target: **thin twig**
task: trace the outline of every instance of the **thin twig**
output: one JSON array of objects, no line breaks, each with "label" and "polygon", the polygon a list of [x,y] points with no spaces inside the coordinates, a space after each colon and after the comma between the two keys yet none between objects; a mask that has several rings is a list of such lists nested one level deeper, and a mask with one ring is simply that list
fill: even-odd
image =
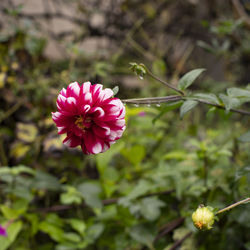
[{"label": "thin twig", "polygon": [[247,198],[238,202],[235,203],[229,206],[218,211],[216,214],[222,213],[231,209],[237,206],[245,203],[250,202],[250,197],[248,198]]},{"label": "thin twig", "polygon": [[167,234],[172,231],[179,226],[184,222],[184,218],[181,217],[181,218],[176,219],[162,226],[159,230],[159,232],[157,236],[155,237],[154,242],[155,242]]},{"label": "thin twig", "polygon": [[[191,98],[183,96],[174,95],[172,96],[157,97],[143,98],[127,99],[121,100],[125,103],[132,104],[154,104],[165,103],[174,101],[185,100],[189,100],[191,99],[203,104],[210,105],[220,109],[226,110],[226,108],[224,106],[207,101],[195,98]],[[232,108],[231,110],[230,108],[230,112],[233,112],[241,114],[250,116],[250,112],[245,110]]]},{"label": "thin twig", "polygon": [[[192,99],[198,101],[199,103],[208,104],[206,105],[211,105],[220,109],[224,109],[225,111],[225,107],[218,104],[213,103],[206,101],[198,99]],[[250,117],[250,112],[240,109],[236,109],[232,108],[229,110],[231,111],[245,115],[249,115]]]},{"label": "thin twig", "polygon": [[192,232],[187,233],[183,238],[182,238],[174,243],[174,245],[168,250],[173,250],[180,246],[186,239],[192,235]]},{"label": "thin twig", "polygon": [[23,101],[20,100],[8,110],[0,117],[0,123],[6,119],[10,116],[16,111],[20,108],[19,107],[23,104]]},{"label": "thin twig", "polygon": [[122,100],[122,102],[130,104],[153,104],[166,103],[166,102],[182,100],[182,97],[177,95],[172,95],[174,96],[155,97],[149,98],[140,98],[126,99]]},{"label": "thin twig", "polygon": [[169,88],[177,92],[183,96],[185,94],[180,90],[176,88],[176,87],[171,84],[170,84],[154,75],[144,64],[144,66],[149,76],[156,80],[160,82]]}]

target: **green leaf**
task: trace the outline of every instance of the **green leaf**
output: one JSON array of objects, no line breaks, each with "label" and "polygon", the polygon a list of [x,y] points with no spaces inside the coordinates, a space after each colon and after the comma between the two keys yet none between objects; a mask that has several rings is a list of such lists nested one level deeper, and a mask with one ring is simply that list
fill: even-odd
[{"label": "green leaf", "polygon": [[219,96],[224,104],[227,112],[231,111],[230,110],[230,109],[239,107],[241,104],[240,100],[237,98],[236,98],[222,94],[219,95]]},{"label": "green leaf", "polygon": [[239,141],[242,142],[250,142],[250,131],[249,131],[245,133],[238,138]]},{"label": "green leaf", "polygon": [[63,229],[48,222],[44,221],[39,224],[39,228],[42,232],[46,233],[54,240],[58,242],[63,242],[64,240],[64,231]]},{"label": "green leaf", "polygon": [[135,240],[138,242],[148,246],[151,250],[152,248],[152,244],[154,239],[154,235],[149,228],[144,225],[137,225],[133,227],[129,230],[129,232],[130,236]]},{"label": "green leaf", "polygon": [[142,161],[146,154],[145,147],[141,145],[135,145],[130,148],[125,148],[121,151],[122,155],[128,159],[132,164],[136,166],[137,165]]},{"label": "green leaf", "polygon": [[82,198],[80,193],[77,191],[75,187],[71,186],[67,186],[65,187],[66,191],[66,192],[61,194],[60,196],[60,200],[62,204],[80,204],[82,202]]},{"label": "green leaf", "polygon": [[179,161],[186,159],[187,157],[187,152],[179,150],[178,151],[176,150],[177,151],[172,151],[168,153],[163,156],[163,159],[171,160],[173,159],[177,160],[181,160]]},{"label": "green leaf", "polygon": [[162,116],[166,113],[172,110],[179,108],[183,102],[184,101],[178,101],[176,102],[172,102],[164,104],[164,107],[162,108],[160,113],[154,118],[152,122],[153,124]]},{"label": "green leaf", "polygon": [[66,232],[68,233],[64,233],[64,239],[68,241],[70,241],[76,243],[80,242],[81,241],[81,237],[77,234],[72,232]]},{"label": "green leaf", "polygon": [[58,216],[55,214],[48,214],[46,217],[45,221],[42,221],[39,225],[39,230],[40,230],[46,233],[54,240],[58,242],[63,242],[64,240],[64,231],[62,228],[64,224],[63,220]]},{"label": "green leaf", "polygon": [[93,208],[102,208],[102,202],[99,196],[101,194],[102,190],[100,184],[97,182],[87,182],[80,184],[78,187],[79,192],[81,193],[87,205],[88,205]]},{"label": "green leaf", "polygon": [[13,207],[9,207],[5,205],[1,205],[0,207],[1,211],[6,219],[10,220],[12,219],[16,219],[20,216],[24,214],[27,210],[28,206],[27,202],[23,200],[19,200],[14,203]]},{"label": "green leaf", "polygon": [[115,144],[110,148],[110,149],[103,153],[96,156],[96,159],[98,170],[100,172],[101,176],[105,170],[109,165],[110,161],[114,158],[115,155],[119,153],[121,149],[125,146],[124,142],[119,142]]},{"label": "green leaf", "polygon": [[195,107],[198,103],[198,101],[192,100],[188,100],[186,101],[182,104],[182,105],[180,109],[180,116],[181,118],[188,112]]},{"label": "green leaf", "polygon": [[245,176],[249,176],[250,178],[250,166],[246,166],[240,169],[237,169],[236,173],[235,174],[235,181],[237,181],[243,177]]},{"label": "green leaf", "polygon": [[141,212],[144,218],[150,221],[153,221],[157,219],[160,215],[160,208],[165,206],[165,203],[160,200],[156,197],[149,197],[141,200]]},{"label": "green leaf", "polygon": [[150,191],[153,187],[151,182],[144,179],[143,179],[139,181],[139,182],[130,193],[126,197],[119,199],[119,204],[126,204],[128,200],[135,199],[142,195],[146,194],[149,190]]},{"label": "green leaf", "polygon": [[114,97],[119,91],[119,86],[115,86],[112,90],[114,94],[113,93]]},{"label": "green leaf", "polygon": [[7,229],[7,233],[8,237],[4,237],[0,236],[0,250],[5,250],[9,248],[11,244],[15,241],[22,228],[23,224],[21,221],[16,221],[18,222],[13,222]]},{"label": "green leaf", "polygon": [[68,221],[72,228],[77,231],[80,235],[84,235],[85,234],[86,226],[85,222],[83,220],[77,219],[69,219]]},{"label": "green leaf", "polygon": [[216,95],[214,94],[201,93],[197,93],[191,96],[197,98],[198,98],[198,99],[210,102],[214,104],[220,105],[220,101]]},{"label": "green leaf", "polygon": [[39,189],[50,190],[57,191],[61,189],[61,185],[57,178],[52,175],[38,170],[36,173],[34,180],[32,184],[32,187]]},{"label": "green leaf", "polygon": [[104,230],[104,225],[100,223],[96,224],[95,224],[91,226],[87,229],[86,236],[87,241],[90,243],[94,242],[102,233]]},{"label": "green leaf", "polygon": [[26,214],[25,217],[31,224],[31,232],[32,236],[36,234],[39,229],[39,219],[37,214],[28,213],[30,214]]},{"label": "green leaf", "polygon": [[196,69],[191,71],[187,73],[179,80],[178,87],[180,90],[184,90],[190,86],[195,80],[205,69],[201,68],[202,69]]},{"label": "green leaf", "polygon": [[239,88],[231,88],[227,89],[227,92],[228,96],[237,98],[242,102],[246,102],[250,101],[250,91],[248,90],[243,89]]}]

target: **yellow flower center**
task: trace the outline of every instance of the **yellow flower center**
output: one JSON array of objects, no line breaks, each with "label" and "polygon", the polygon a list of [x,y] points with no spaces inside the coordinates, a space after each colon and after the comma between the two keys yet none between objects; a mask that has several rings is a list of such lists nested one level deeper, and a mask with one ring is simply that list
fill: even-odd
[{"label": "yellow flower center", "polygon": [[198,227],[200,229],[204,228],[203,227],[203,223],[200,221],[199,221],[195,223],[196,227]]},{"label": "yellow flower center", "polygon": [[82,116],[78,116],[76,119],[75,124],[77,127],[84,131],[88,128],[89,128],[91,123],[91,119],[89,118],[84,119]]}]

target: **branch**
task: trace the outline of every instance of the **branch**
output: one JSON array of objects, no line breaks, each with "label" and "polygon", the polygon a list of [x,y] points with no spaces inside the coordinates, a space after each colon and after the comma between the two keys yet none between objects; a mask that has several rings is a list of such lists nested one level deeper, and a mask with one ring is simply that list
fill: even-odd
[{"label": "branch", "polygon": [[168,250],[173,250],[180,246],[186,239],[192,235],[192,232],[187,233],[183,238],[182,238],[174,243],[174,245]]},{"label": "branch", "polygon": [[183,96],[184,96],[184,93],[180,90],[176,88],[176,87],[171,84],[170,84],[154,75],[145,65],[143,65],[147,72],[149,76],[156,80],[160,82],[169,88],[177,92]]},{"label": "branch", "polygon": [[250,197],[248,198],[247,198],[238,202],[235,203],[229,206],[218,211],[216,214],[222,213],[231,209],[237,206],[245,203],[250,202]]},{"label": "branch", "polygon": [[154,242],[155,242],[167,234],[172,231],[179,226],[184,222],[184,218],[180,217],[180,218],[174,220],[162,226],[159,230],[159,232],[157,236],[155,237]]},{"label": "branch", "polygon": [[[225,107],[220,105],[216,104],[203,100],[197,99],[192,99],[198,101],[200,103],[206,104],[209,105],[216,107],[220,109],[224,109],[225,111]],[[231,111],[245,115],[249,115],[250,117],[250,112],[243,110],[239,109],[235,109],[233,108],[229,110]]]},{"label": "branch", "polygon": [[[175,95],[171,95],[173,96],[156,97],[144,98],[126,99],[122,100],[122,102],[130,104],[138,104],[136,105],[143,104],[157,104],[183,100],[183,101],[188,100],[190,99],[190,98],[183,96]],[[191,99],[193,100],[197,101],[200,103],[210,105],[220,109],[226,110],[226,108],[224,106],[207,101],[194,98]],[[250,116],[250,112],[245,110],[232,108],[233,109],[230,109],[231,112],[240,113],[238,114],[246,115]]]},{"label": "branch", "polygon": [[171,95],[173,96],[156,97],[146,98],[142,98],[126,99],[122,100],[122,102],[130,104],[156,104],[169,102],[174,101],[183,100],[183,98],[181,96],[177,95]]},{"label": "branch", "polygon": [[18,100],[15,105],[14,105],[8,110],[0,117],[0,123],[2,122],[14,113],[20,108],[23,103],[23,100]]}]

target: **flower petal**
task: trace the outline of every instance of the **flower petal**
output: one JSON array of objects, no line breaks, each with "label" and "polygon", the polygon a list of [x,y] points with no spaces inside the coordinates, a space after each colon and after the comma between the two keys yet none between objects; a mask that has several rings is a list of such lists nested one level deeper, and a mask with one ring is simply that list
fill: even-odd
[{"label": "flower petal", "polygon": [[67,88],[67,97],[71,97],[78,98],[80,93],[80,87],[78,82],[74,82],[70,84]]},{"label": "flower petal", "polygon": [[89,131],[85,133],[84,138],[84,142],[87,152],[89,152],[91,154],[97,154],[102,152],[103,148],[103,146],[104,142],[96,137],[92,132]]},{"label": "flower petal", "polygon": [[75,134],[69,133],[68,133],[66,138],[63,141],[64,144],[69,147],[75,147],[79,145],[81,145],[82,141],[80,137],[73,135]]}]

